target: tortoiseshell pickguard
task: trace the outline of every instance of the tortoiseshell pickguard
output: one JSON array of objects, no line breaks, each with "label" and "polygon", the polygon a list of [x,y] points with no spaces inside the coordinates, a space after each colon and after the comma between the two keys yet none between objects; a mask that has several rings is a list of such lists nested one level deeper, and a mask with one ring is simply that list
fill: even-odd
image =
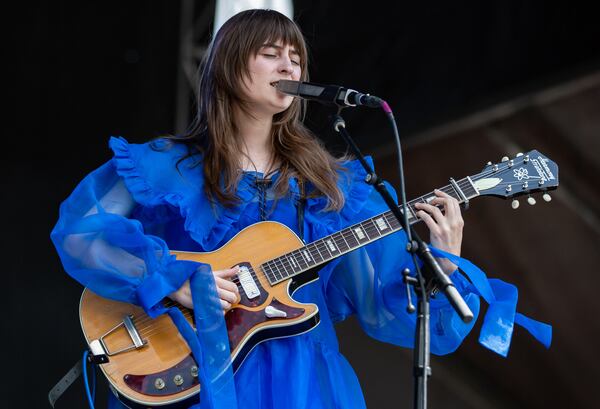
[{"label": "tortoiseshell pickguard", "polygon": [[[197,372],[197,365],[191,353],[179,363],[163,371],[144,375],[138,375],[126,374],[123,378],[124,382],[133,390],[139,393],[151,396],[162,396],[169,395],[181,392],[191,388],[199,383]],[[176,380],[182,384],[178,385],[175,382],[178,375],[182,378]]]},{"label": "tortoiseshell pickguard", "polygon": [[287,313],[287,318],[268,318],[265,314],[264,309],[257,311],[250,311],[238,308],[234,308],[228,311],[225,317],[228,331],[230,346],[231,350],[235,349],[243,338],[255,325],[268,321],[283,321],[296,318],[304,313],[305,309],[301,308],[291,307],[281,303],[277,299],[273,298],[270,304],[271,306]]}]

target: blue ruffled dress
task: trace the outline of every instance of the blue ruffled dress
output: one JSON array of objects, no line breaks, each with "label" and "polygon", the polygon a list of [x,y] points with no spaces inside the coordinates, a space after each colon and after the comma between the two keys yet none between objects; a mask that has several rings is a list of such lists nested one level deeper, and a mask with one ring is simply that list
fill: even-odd
[{"label": "blue ruffled dress", "polygon": [[[51,236],[67,272],[84,286],[105,297],[140,305],[153,317],[166,312],[178,323],[179,316],[162,305],[161,300],[181,286],[186,279],[191,279],[198,330],[197,334],[180,327],[202,368],[201,381],[206,387],[201,392],[199,408],[242,408],[247,409],[364,408],[365,404],[357,378],[347,360],[339,353],[334,324],[354,314],[365,332],[376,339],[404,347],[413,347],[415,315],[406,313],[406,291],[399,271],[413,264],[404,250],[406,238],[403,232],[393,234],[337,259],[319,271],[320,279],[299,289],[293,297],[300,302],[317,303],[321,321],[315,329],[302,335],[265,342],[254,348],[235,375],[218,370],[215,361],[226,362],[228,355],[218,348],[226,339],[221,310],[209,266],[175,259],[168,250],[207,251],[218,249],[242,229],[260,220],[259,201],[255,180],[262,175],[252,172],[245,172],[238,187],[239,206],[232,208],[210,205],[203,191],[203,177],[199,154],[183,160],[176,169],[176,164],[187,152],[187,147],[160,139],[146,144],[128,144],[124,138],[111,138],[109,145],[115,154],[111,160],[87,176],[61,206],[59,220]],[[350,161],[339,182],[347,202],[340,212],[323,211],[326,204],[324,198],[309,198],[305,205],[304,240],[308,243],[387,210],[379,195],[364,180],[365,173],[358,162]],[[437,355],[455,351],[476,321],[464,325],[442,294],[431,303],[431,351]],[[297,182],[291,179],[289,197],[276,199],[267,195],[268,219],[282,223],[299,234],[296,205],[300,194]],[[457,271],[450,278],[477,317],[481,292]],[[500,325],[492,336],[510,339],[511,323],[509,333]],[[132,198],[135,205],[126,217],[123,208]]]}]

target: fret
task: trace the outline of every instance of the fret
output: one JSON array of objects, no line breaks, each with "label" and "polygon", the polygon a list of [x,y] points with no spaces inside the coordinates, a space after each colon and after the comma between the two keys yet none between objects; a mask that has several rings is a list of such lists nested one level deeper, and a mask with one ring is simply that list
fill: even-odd
[{"label": "fret", "polygon": [[308,266],[308,265],[305,260],[300,251],[302,249],[299,249],[295,250],[291,253],[296,261],[301,267],[302,269],[306,269]]},{"label": "fret", "polygon": [[286,277],[286,278],[294,274],[293,268],[291,266],[286,257],[280,256],[278,259],[283,269],[283,273]]},{"label": "fret", "polygon": [[273,273],[273,274],[275,281],[279,280],[283,278],[282,274],[280,273],[276,263],[275,264],[274,260],[270,260],[268,263],[269,266]]},{"label": "fret", "polygon": [[289,276],[294,274],[294,269],[289,260],[284,256],[280,256],[279,258],[282,265],[283,266],[285,275],[289,277]]},{"label": "fret", "polygon": [[372,234],[372,230],[369,228],[371,227],[369,222],[368,221],[364,221],[360,223],[360,225],[362,229],[365,233],[369,241],[372,241],[373,239]]},{"label": "fret", "polygon": [[341,237],[343,241],[344,246],[345,244],[345,249],[338,244],[338,248],[339,247],[343,250],[341,251],[346,251],[350,249],[350,247],[343,234],[343,231],[341,232],[336,233],[336,235],[339,239]]},{"label": "fret", "polygon": [[397,230],[402,226],[395,216],[392,212],[386,212],[386,220],[389,225],[390,225],[392,230],[389,232]]},{"label": "fret", "polygon": [[428,195],[422,196],[418,199],[422,202],[420,203],[430,204],[431,201],[436,198],[435,194],[431,193]]},{"label": "fret", "polygon": [[273,283],[275,280],[274,274],[268,264],[270,262],[266,262],[261,265],[261,267],[264,273],[267,277],[270,282]]},{"label": "fret", "polygon": [[322,255],[325,254],[324,259],[329,259],[332,257],[332,253],[329,250],[329,249],[322,239],[321,239],[317,241],[316,240],[315,244],[319,250]]},{"label": "fret", "polygon": [[273,260],[281,279],[287,278],[288,275],[287,274],[285,266],[282,262],[281,257],[278,257],[274,259]]},{"label": "fret", "polygon": [[271,269],[273,276],[274,280],[278,280],[282,278],[281,274],[280,274],[276,265],[273,261],[269,261],[269,268]]},{"label": "fret", "polygon": [[357,239],[353,230],[351,229],[347,228],[342,231],[342,233],[346,239],[351,249],[352,249],[356,248],[359,243],[358,239]]},{"label": "fret", "polygon": [[309,265],[310,267],[311,263],[314,264],[314,261],[311,256],[306,247],[306,245],[304,248],[300,249],[300,253],[304,258],[305,261],[308,267]]},{"label": "fret", "polygon": [[368,219],[369,231],[373,232],[372,233],[371,236],[376,235],[375,239],[381,237],[381,234],[375,223],[375,218],[371,217],[373,218]]},{"label": "fret", "polygon": [[407,203],[407,207],[409,210],[409,216],[408,214],[409,224],[411,220],[411,219],[415,219],[417,218],[416,211],[415,206],[414,208],[415,202],[413,201],[411,201]]},{"label": "fret", "polygon": [[339,253],[340,250],[339,249],[335,243],[335,242],[331,236],[328,237],[330,238],[325,238],[325,243],[328,249],[332,256],[336,253]]},{"label": "fret", "polygon": [[357,224],[359,225],[355,225],[352,229],[356,236],[360,244],[370,241],[367,234],[364,230],[361,224]]},{"label": "fret", "polygon": [[294,259],[291,255],[285,255],[286,258],[294,271],[294,272],[299,271],[301,269],[299,265]]},{"label": "fret", "polygon": [[380,233],[387,233],[387,231],[391,228],[385,219],[385,214],[382,214],[374,220],[377,227]]},{"label": "fret", "polygon": [[312,251],[309,248],[310,253],[314,260],[318,263],[319,261],[315,255],[319,257],[321,262],[325,260],[318,248],[318,246],[314,243],[310,244],[306,247],[310,247],[316,250],[316,254]]},{"label": "fret", "polygon": [[409,224],[411,224],[411,225],[420,221],[421,219],[417,216],[416,212],[419,210],[414,207],[414,203],[412,207],[414,213],[414,217],[410,219],[409,220]]}]

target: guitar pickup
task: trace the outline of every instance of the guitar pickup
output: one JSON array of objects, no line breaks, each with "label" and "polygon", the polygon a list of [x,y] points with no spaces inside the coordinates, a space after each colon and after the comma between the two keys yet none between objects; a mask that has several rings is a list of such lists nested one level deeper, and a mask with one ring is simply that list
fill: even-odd
[{"label": "guitar pickup", "polygon": [[244,292],[248,299],[251,300],[256,297],[260,296],[260,291],[255,281],[252,273],[247,266],[241,265],[239,268],[238,278]]}]

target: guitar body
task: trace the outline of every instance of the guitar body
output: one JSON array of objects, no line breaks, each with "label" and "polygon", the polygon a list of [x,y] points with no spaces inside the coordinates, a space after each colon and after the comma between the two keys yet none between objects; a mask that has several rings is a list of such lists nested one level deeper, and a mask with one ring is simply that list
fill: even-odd
[{"label": "guitar body", "polygon": [[[83,292],[80,304],[80,320],[86,341],[92,346],[95,341],[102,339],[101,345],[109,360],[100,367],[122,402],[132,408],[154,406],[187,407],[191,398],[199,392],[201,386],[198,381],[196,363],[187,344],[169,317],[164,315],[152,320],[136,305],[104,299],[87,289]],[[271,285],[260,268],[263,263],[276,257],[302,247],[303,243],[288,227],[276,222],[260,222],[241,231],[220,249],[207,253],[173,252],[177,259],[197,261],[211,265],[213,270],[220,270],[239,265],[248,268],[256,286],[249,298],[239,284],[241,300],[228,311],[225,316],[230,344],[233,369],[237,370],[249,353],[258,343],[271,339],[291,336],[306,332],[315,327],[319,321],[317,305],[298,303],[290,295],[299,287],[318,278],[316,272],[293,278]],[[185,310],[184,315],[194,327],[191,311]],[[138,347],[134,347],[136,336],[138,340]],[[125,320],[127,316],[133,317],[131,321]]]}]

